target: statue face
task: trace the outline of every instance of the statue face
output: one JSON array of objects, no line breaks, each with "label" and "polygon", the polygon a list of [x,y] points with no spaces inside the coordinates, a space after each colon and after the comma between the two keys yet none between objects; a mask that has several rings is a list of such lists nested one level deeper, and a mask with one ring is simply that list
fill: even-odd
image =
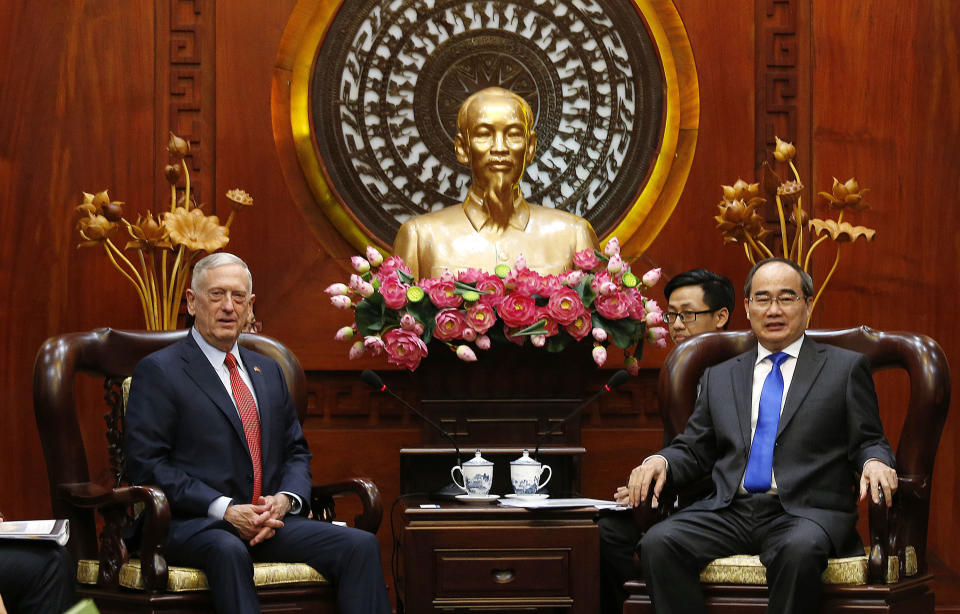
[{"label": "statue face", "polygon": [[458,162],[471,165],[474,182],[482,189],[492,186],[515,186],[519,184],[526,164],[534,155],[536,144],[536,133],[527,131],[522,108],[516,100],[498,94],[475,98],[467,112],[465,127],[456,137],[455,144]]}]

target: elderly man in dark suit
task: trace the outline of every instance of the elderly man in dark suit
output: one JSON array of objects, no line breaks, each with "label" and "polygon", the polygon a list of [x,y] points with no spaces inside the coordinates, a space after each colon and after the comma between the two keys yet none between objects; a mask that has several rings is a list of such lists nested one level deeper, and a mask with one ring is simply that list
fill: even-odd
[{"label": "elderly man in dark suit", "polygon": [[704,475],[711,474],[715,493],[654,526],[641,541],[642,569],[658,614],[705,612],[698,574],[711,559],[738,553],[758,553],[767,570],[770,613],[816,613],[821,595],[820,576],[830,556],[852,556],[864,552],[856,528],[856,491],[877,501],[880,488],[889,504],[897,486],[894,457],[882,430],[869,363],[864,355],[816,343],[804,335],[813,295],[811,277],[788,259],[777,258],[760,261],[749,273],[745,287],[745,307],[759,347],[705,371],[695,409],[685,429],[671,444],[633,470],[628,483],[629,502],[635,506],[653,492],[657,497],[668,480],[677,485],[685,485]]},{"label": "elderly man in dark suit", "polygon": [[376,537],[364,531],[309,520],[310,455],[279,364],[267,357],[237,346],[237,340],[253,305],[252,278],[244,262],[231,254],[217,253],[200,260],[194,268],[192,286],[186,293],[188,310],[196,322],[186,338],[141,360],[134,372],[126,415],[127,468],[132,482],[159,485],[170,500],[172,514],[166,550],[168,561],[205,570],[218,612],[244,613],[260,611],[253,580],[253,561],[305,562],[337,584],[339,609],[345,614],[381,614],[390,613]]}]

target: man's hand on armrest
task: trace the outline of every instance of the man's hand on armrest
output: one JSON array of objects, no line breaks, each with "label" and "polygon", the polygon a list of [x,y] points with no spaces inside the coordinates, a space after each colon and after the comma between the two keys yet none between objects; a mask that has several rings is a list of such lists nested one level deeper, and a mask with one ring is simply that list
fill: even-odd
[{"label": "man's hand on armrest", "polygon": [[871,459],[865,462],[861,475],[859,501],[863,501],[869,492],[873,503],[879,503],[879,491],[882,487],[887,507],[892,506],[893,496],[899,486],[896,471],[879,460]]}]

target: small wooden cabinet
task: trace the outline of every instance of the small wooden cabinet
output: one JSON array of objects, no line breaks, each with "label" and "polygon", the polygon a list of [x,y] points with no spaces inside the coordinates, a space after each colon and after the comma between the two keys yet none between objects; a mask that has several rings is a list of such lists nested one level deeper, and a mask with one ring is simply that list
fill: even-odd
[{"label": "small wooden cabinet", "polygon": [[407,612],[419,614],[433,612],[502,612],[517,611],[546,613],[593,614],[599,610],[599,540],[595,508],[557,509],[533,511],[495,506],[469,506],[456,503],[444,503],[435,508],[420,508],[427,500],[410,500],[403,514],[403,594]]}]

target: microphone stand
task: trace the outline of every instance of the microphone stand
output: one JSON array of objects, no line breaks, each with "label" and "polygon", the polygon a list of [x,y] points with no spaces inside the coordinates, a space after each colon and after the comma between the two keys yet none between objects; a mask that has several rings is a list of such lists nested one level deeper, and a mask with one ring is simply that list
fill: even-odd
[{"label": "microphone stand", "polygon": [[[456,454],[457,464],[460,468],[463,476],[460,448],[455,438],[438,424],[431,419],[384,384],[379,375],[371,370],[367,369],[361,372],[361,379],[365,383],[381,392],[385,392],[395,399],[448,440],[454,447]],[[431,494],[431,498],[453,499],[455,495],[467,493],[467,492],[452,482],[435,493]]]},{"label": "microphone stand", "polygon": [[535,450],[532,457],[539,461],[538,453],[543,438],[559,433],[559,429],[565,425],[570,420],[581,412],[603,394],[617,387],[625,382],[629,377],[629,373],[625,370],[621,369],[614,373],[603,387],[578,406],[565,417],[560,422],[537,437]]}]

